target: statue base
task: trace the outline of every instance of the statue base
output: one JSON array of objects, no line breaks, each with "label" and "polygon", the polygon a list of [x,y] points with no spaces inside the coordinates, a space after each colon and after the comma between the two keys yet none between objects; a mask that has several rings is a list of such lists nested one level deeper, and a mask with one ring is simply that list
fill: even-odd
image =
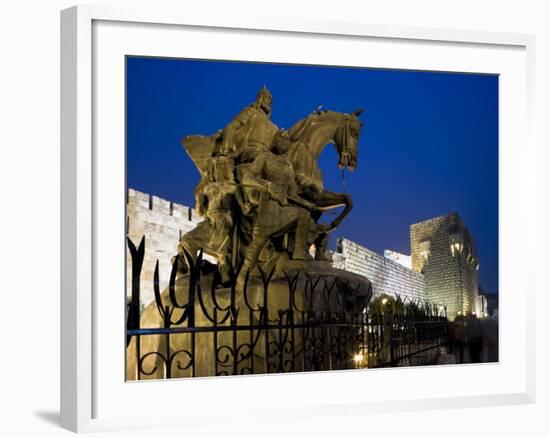
[{"label": "statue base", "polygon": [[353,368],[352,360],[360,344],[358,327],[372,296],[371,282],[363,276],[334,268],[327,262],[286,260],[284,267],[270,274],[255,269],[250,275],[233,282],[231,287],[222,287],[215,272],[198,275],[181,275],[176,278],[172,295],[168,288],[160,294],[160,303],[152,302],[141,314],[140,329],[166,329],[162,333],[142,334],[133,338],[127,350],[127,380],[139,379],[157,379],[164,378],[308,371]]}]

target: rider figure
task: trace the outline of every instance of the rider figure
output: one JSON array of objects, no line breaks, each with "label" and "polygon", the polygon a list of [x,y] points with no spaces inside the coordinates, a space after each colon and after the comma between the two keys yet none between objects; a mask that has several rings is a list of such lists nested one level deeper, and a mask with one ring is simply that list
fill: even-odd
[{"label": "rider figure", "polygon": [[294,234],[294,245],[292,253],[292,260],[304,260],[306,256],[306,249],[311,215],[311,211],[315,210],[315,205],[299,196],[292,165],[287,159],[285,155],[288,150],[289,142],[282,140],[276,143],[272,152],[259,152],[252,162],[239,165],[238,170],[245,200],[250,205],[256,207],[255,216],[252,229],[251,243],[246,253],[244,263],[244,272],[254,266],[262,249],[269,239],[291,232]]},{"label": "rider figure", "polygon": [[224,129],[222,133],[222,143],[220,153],[224,155],[235,156],[238,162],[251,162],[259,152],[270,151],[275,137],[279,129],[271,120],[272,96],[268,89],[264,86],[257,94],[256,101],[244,109],[238,114],[234,118]]}]

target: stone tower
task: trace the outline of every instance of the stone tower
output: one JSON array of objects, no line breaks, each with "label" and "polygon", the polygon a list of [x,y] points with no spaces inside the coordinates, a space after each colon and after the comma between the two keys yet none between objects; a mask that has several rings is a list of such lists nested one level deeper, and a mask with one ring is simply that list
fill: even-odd
[{"label": "stone tower", "polygon": [[474,241],[469,231],[457,213],[426,220],[410,226],[410,236],[412,263],[413,270],[424,274],[427,300],[434,304],[447,307],[447,316],[452,320],[459,314],[472,314],[477,311],[478,303],[478,273],[479,263],[476,253]]}]

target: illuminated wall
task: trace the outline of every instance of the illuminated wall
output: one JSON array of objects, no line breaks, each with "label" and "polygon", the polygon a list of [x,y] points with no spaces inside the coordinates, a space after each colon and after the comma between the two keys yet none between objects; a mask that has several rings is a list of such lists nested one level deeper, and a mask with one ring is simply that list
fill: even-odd
[{"label": "illuminated wall", "polygon": [[372,282],[374,295],[377,296],[383,294],[394,296],[400,295],[404,300],[406,298],[417,301],[426,299],[424,278],[423,275],[416,272],[391,259],[378,254],[348,239],[339,238],[337,242],[337,247],[336,251],[333,255],[333,265],[334,267],[352,272],[365,276]]},{"label": "illuminated wall", "polygon": [[426,288],[426,296],[429,301],[446,306],[449,318],[453,319],[460,314],[478,314],[481,310],[481,302],[478,297],[478,272],[479,262],[476,254],[475,243],[469,231],[457,213],[434,218],[411,225],[410,230],[411,253],[413,270],[424,275]]},{"label": "illuminated wall", "polygon": [[384,257],[385,257],[394,261],[398,263],[407,268],[412,269],[412,259],[410,255],[406,255],[395,251],[389,250],[384,250]]},{"label": "illuminated wall", "polygon": [[[195,228],[202,218],[196,214],[195,210],[186,206],[174,203],[152,195],[129,189],[127,193],[127,234],[137,247],[142,237],[145,236],[145,255],[142,268],[140,285],[141,291],[141,304],[146,305],[154,300],[153,277],[156,262],[159,261],[160,284],[161,290],[167,287],[171,269],[171,259],[177,252],[177,246],[182,235]],[[130,253],[127,249],[127,295],[131,294],[131,260]]]}]

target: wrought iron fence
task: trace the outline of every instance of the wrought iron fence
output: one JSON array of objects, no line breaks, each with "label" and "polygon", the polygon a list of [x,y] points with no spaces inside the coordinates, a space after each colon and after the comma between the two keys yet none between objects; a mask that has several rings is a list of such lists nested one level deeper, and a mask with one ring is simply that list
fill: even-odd
[{"label": "wrought iron fence", "polygon": [[447,344],[447,319],[430,306],[405,305],[399,299],[391,306],[377,310],[369,309],[373,290],[338,277],[317,273],[294,271],[274,278],[274,270],[265,272],[258,268],[255,274],[240,275],[239,266],[233,271],[229,282],[222,283],[218,271],[202,263],[201,255],[195,260],[186,253],[189,272],[185,275],[177,275],[177,260],[173,263],[167,290],[161,294],[158,260],[154,272],[154,303],[140,313],[140,280],[145,251],[145,240],[143,237],[138,247],[128,238],[132,273],[131,296],[127,310],[127,380],[184,377],[311,371],[422,365],[433,363],[436,348]]}]

